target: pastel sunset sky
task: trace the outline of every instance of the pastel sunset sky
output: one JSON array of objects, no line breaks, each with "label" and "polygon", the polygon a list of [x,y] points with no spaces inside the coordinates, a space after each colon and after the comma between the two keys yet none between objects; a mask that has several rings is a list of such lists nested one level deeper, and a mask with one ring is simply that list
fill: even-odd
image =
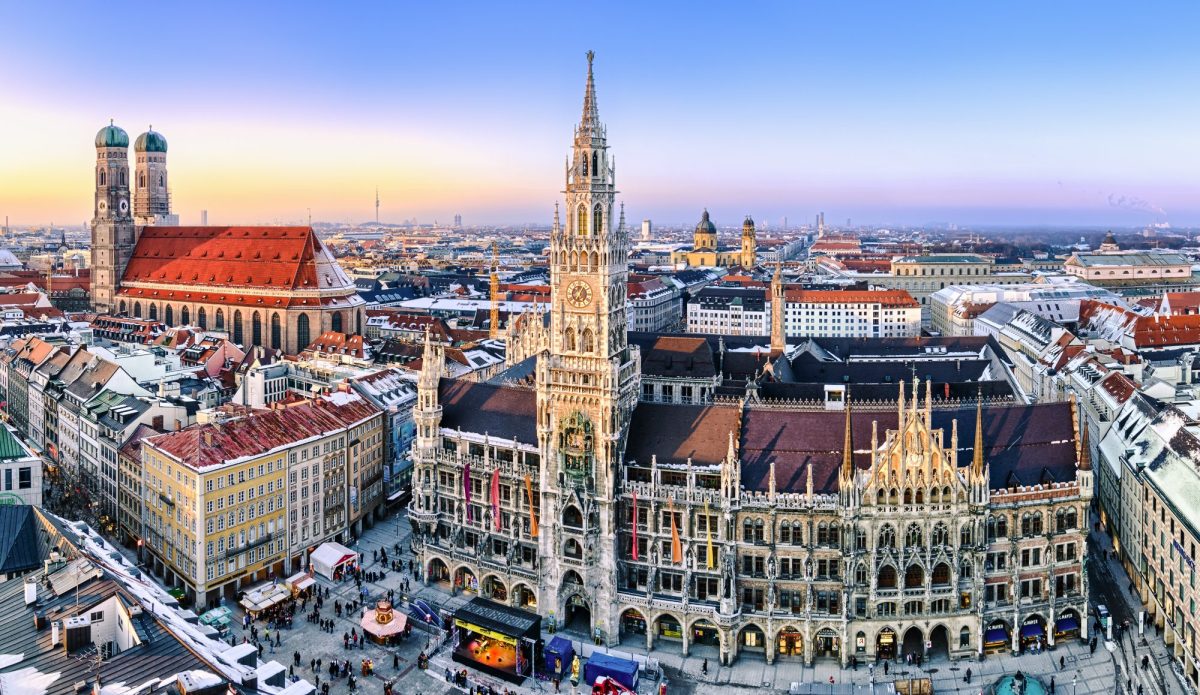
[{"label": "pastel sunset sky", "polygon": [[595,50],[599,110],[616,160],[617,181],[631,219],[692,224],[706,206],[720,225],[737,225],[746,212],[775,226],[786,216],[795,224],[824,209],[831,222],[1137,225],[1164,219],[1176,225],[1200,224],[1200,56],[1195,39],[1200,3],[1061,2],[610,3],[114,2],[11,2],[0,5],[0,133],[0,212],[17,224],[80,224],[92,215],[93,134],[111,118],[133,138],[151,125],[166,136],[174,203],[183,223],[196,223],[203,208],[212,224],[296,222],[306,219],[356,222],[371,219],[378,185],[384,221],[447,221],[457,212],[469,223],[549,223],[581,104],[588,48]]}]

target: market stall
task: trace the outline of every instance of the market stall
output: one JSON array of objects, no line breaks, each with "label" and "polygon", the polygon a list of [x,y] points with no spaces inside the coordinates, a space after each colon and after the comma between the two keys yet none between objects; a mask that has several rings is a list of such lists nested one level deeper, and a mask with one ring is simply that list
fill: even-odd
[{"label": "market stall", "polygon": [[364,633],[377,644],[386,644],[393,641],[406,631],[407,619],[403,613],[395,611],[390,601],[384,600],[378,600],[374,608],[366,610],[361,618],[360,625]]},{"label": "market stall", "polygon": [[357,563],[359,555],[354,551],[339,543],[333,542],[325,542],[310,554],[309,561],[311,570],[331,580],[340,579],[343,571]]},{"label": "market stall", "polygon": [[252,589],[246,592],[240,601],[240,605],[253,617],[278,605],[291,600],[292,596],[290,591],[285,585],[270,583]]},{"label": "market stall", "polygon": [[316,584],[315,579],[310,572],[302,572],[289,577],[285,582],[294,597],[299,595],[309,588]]},{"label": "market stall", "polygon": [[605,677],[612,679],[629,689],[636,691],[638,682],[638,664],[634,661],[620,658],[594,651],[588,659],[584,669],[584,679],[585,683],[594,685],[598,679]]},{"label": "market stall", "polygon": [[199,624],[212,627],[217,630],[219,634],[223,635],[230,627],[232,620],[232,611],[228,608],[224,606],[219,606],[205,613],[199,617]]},{"label": "market stall", "polygon": [[544,673],[563,679],[569,668],[575,653],[572,643],[567,639],[561,636],[555,636],[546,646],[544,650]]}]

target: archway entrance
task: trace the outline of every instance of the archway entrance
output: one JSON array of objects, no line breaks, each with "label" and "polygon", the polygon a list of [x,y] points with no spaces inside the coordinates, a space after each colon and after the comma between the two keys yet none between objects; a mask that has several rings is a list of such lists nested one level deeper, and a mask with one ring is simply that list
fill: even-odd
[{"label": "archway entrance", "polygon": [[924,655],[924,641],[922,631],[915,627],[911,627],[905,632],[903,641],[902,650],[902,655]]},{"label": "archway entrance", "polygon": [[839,635],[833,630],[829,628],[825,628],[817,632],[815,639],[815,647],[814,656],[817,658],[836,659],[840,659],[841,651],[841,640]]},{"label": "archway entrance", "polygon": [[443,583],[448,585],[450,581],[450,572],[448,567],[445,562],[438,558],[434,558],[429,562],[428,573],[429,582],[434,583]]},{"label": "archway entrance", "polygon": [[516,597],[518,607],[536,612],[537,606],[537,594],[525,585],[521,584],[516,587],[514,592]]},{"label": "archway entrance", "polygon": [[949,635],[946,626],[938,625],[931,631],[929,639],[931,647],[927,658],[934,659],[949,658]]},{"label": "archway entrance", "polygon": [[765,637],[763,631],[755,625],[747,625],[738,633],[738,641],[739,653],[746,652],[765,658]]},{"label": "archway entrance", "polygon": [[1081,624],[1078,613],[1073,610],[1066,610],[1055,620],[1055,638],[1056,642],[1064,639],[1075,639],[1080,636]]},{"label": "archway entrance", "polygon": [[1035,614],[1025,619],[1020,630],[1020,645],[1023,650],[1033,647],[1043,648],[1046,643],[1046,625],[1045,621],[1042,617]]},{"label": "archway entrance", "polygon": [[586,600],[578,594],[574,594],[567,599],[564,612],[564,629],[580,634],[590,636],[591,628],[591,617],[590,608]]},{"label": "archway entrance", "polygon": [[478,580],[473,572],[468,568],[464,566],[457,569],[454,576],[454,589],[466,592],[475,593],[479,593],[479,585]]},{"label": "archway entrance", "polygon": [[665,639],[675,641],[682,641],[683,631],[680,623],[674,616],[667,614],[658,617],[656,621],[654,630],[656,639]]},{"label": "archway entrance", "polygon": [[778,633],[777,640],[777,652],[779,656],[784,657],[803,658],[803,637],[799,631],[792,627],[785,627]]},{"label": "archway entrance", "polygon": [[489,598],[494,601],[502,603],[507,603],[508,599],[508,591],[504,584],[497,577],[489,575],[484,581],[484,596]]},{"label": "archway entrance", "polygon": [[647,623],[644,615],[636,609],[631,608],[626,610],[621,614],[619,622],[619,631],[620,643],[639,646],[646,646],[646,639]]},{"label": "archway entrance", "polygon": [[715,625],[708,620],[700,619],[691,624],[689,636],[689,652],[695,656],[720,658],[720,635]]},{"label": "archway entrance", "polygon": [[1008,624],[1002,620],[996,620],[991,623],[984,632],[983,640],[983,644],[985,652],[990,652],[1006,650],[1010,647],[1011,636]]},{"label": "archway entrance", "polygon": [[897,644],[897,637],[895,631],[890,628],[884,628],[878,633],[876,643],[876,659],[891,659],[896,656]]}]

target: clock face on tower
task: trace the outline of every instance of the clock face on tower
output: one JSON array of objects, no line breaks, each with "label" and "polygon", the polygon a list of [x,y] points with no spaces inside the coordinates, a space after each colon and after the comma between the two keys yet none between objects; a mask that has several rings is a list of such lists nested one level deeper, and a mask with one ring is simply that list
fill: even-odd
[{"label": "clock face on tower", "polygon": [[121,213],[127,213],[129,206],[128,201],[124,200],[120,200],[119,207]]},{"label": "clock face on tower", "polygon": [[100,201],[98,205],[98,209],[102,212],[106,210],[107,208],[107,203],[104,201]]},{"label": "clock face on tower", "polygon": [[576,308],[584,308],[590,304],[592,296],[592,288],[584,281],[576,280],[567,287],[566,296],[569,303]]}]

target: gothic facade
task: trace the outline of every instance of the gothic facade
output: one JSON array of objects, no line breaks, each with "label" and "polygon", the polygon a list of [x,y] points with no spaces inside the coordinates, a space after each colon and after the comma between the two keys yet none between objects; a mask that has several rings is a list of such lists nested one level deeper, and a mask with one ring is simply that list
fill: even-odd
[{"label": "gothic facade", "polygon": [[538,612],[552,625],[578,631],[606,643],[708,650],[723,664],[739,658],[868,660],[910,653],[962,656],[1039,644],[1049,646],[1064,635],[1086,635],[1085,521],[1092,488],[1090,463],[1080,447],[1072,404],[1029,405],[935,400],[931,381],[900,383],[893,401],[817,406],[762,398],[757,382],[787,371],[789,349],[781,333],[758,350],[721,353],[719,372],[680,358],[692,371],[670,371],[681,387],[710,388],[740,355],[763,366],[740,395],[654,402],[641,387],[644,366],[638,346],[629,342],[625,316],[627,231],[615,208],[615,180],[604,128],[598,121],[590,53],[583,114],[575,135],[565,194],[566,223],[555,220],[550,250],[552,295],[548,330],[538,314],[512,322],[508,338],[522,325],[533,335],[520,341],[528,360],[509,371],[521,377],[473,384],[444,377],[445,348],[427,336],[414,413],[414,493],[409,515],[426,581]]}]

